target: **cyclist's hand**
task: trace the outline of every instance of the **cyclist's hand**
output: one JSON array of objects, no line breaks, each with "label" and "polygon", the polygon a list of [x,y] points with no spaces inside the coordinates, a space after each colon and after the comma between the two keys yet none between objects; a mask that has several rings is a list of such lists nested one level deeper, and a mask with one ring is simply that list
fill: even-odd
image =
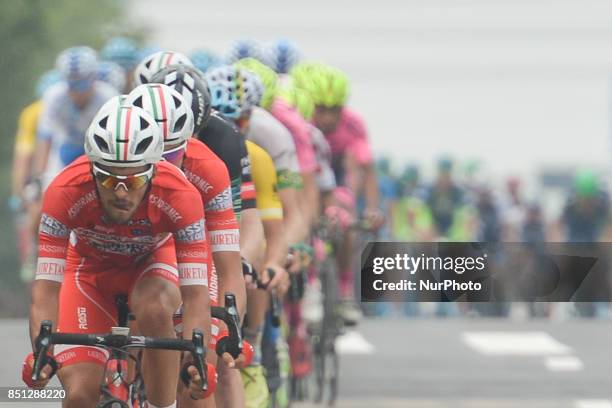
[{"label": "cyclist's hand", "polygon": [[296,252],[289,254],[286,261],[286,270],[290,273],[297,273],[301,270],[302,266],[300,254]]},{"label": "cyclist's hand", "polygon": [[191,399],[198,400],[207,398],[215,393],[217,381],[217,375],[215,367],[213,365],[206,363],[207,375],[207,384],[208,386],[206,391],[202,391],[203,380],[199,374],[195,366],[191,365],[187,369],[190,379],[188,390]]},{"label": "cyclist's hand", "polygon": [[32,379],[34,363],[34,357],[33,353],[29,353],[26,357],[23,363],[22,368],[22,379],[27,386],[34,389],[40,389],[45,388],[55,372],[50,364],[46,364],[41,371],[40,376],[38,381],[33,381]]},{"label": "cyclist's hand", "polygon": [[372,229],[376,230],[380,228],[384,224],[385,220],[385,216],[381,210],[377,208],[368,208],[364,210],[364,217],[367,222]]},{"label": "cyclist's hand", "polygon": [[[223,353],[221,359],[225,364],[229,368],[235,368],[242,369],[247,367],[250,363],[247,356],[244,352],[239,355],[235,360],[228,352]],[[249,344],[248,347],[252,347]]]},{"label": "cyclist's hand", "polygon": [[[277,294],[283,296],[288,290],[290,283],[288,271],[283,268],[279,266],[275,265],[269,265],[262,271],[262,281],[269,291],[273,291]],[[271,280],[267,269],[272,269],[274,272],[274,276]]]},{"label": "cyclist's hand", "polygon": [[245,259],[241,257],[242,265],[242,270],[247,290],[248,289],[257,289],[257,283],[256,281],[257,277],[257,273],[251,264]]}]

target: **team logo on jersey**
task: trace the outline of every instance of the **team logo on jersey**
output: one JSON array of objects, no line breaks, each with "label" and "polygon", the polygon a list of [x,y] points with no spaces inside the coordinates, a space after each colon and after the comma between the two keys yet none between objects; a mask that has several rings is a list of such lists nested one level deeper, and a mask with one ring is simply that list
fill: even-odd
[{"label": "team logo on jersey", "polygon": [[167,215],[174,223],[176,223],[183,218],[178,211],[165,201],[158,196],[154,194],[150,194],[149,199],[150,204],[154,205]]},{"label": "team logo on jersey", "polygon": [[207,202],[205,206],[205,211],[221,211],[226,210],[232,208],[233,203],[232,202],[232,188],[228,187],[212,199]]},{"label": "team logo on jersey", "polygon": [[88,204],[95,200],[97,196],[96,192],[97,191],[93,190],[81,196],[78,200],[77,198],[76,202],[68,209],[68,214],[70,219],[76,218],[82,209]]},{"label": "team logo on jersey", "polygon": [[189,181],[199,189],[202,193],[206,194],[210,193],[209,192],[213,187],[210,183],[198,175],[186,169],[184,171],[186,176]]},{"label": "team logo on jersey", "polygon": [[205,220],[201,219],[179,230],[175,234],[176,240],[182,242],[191,242],[200,241],[204,240],[205,234],[205,230],[204,221]]},{"label": "team logo on jersey", "polygon": [[43,212],[41,219],[39,228],[40,232],[53,237],[64,238],[68,237],[69,232],[69,228],[58,220],[51,216]]}]

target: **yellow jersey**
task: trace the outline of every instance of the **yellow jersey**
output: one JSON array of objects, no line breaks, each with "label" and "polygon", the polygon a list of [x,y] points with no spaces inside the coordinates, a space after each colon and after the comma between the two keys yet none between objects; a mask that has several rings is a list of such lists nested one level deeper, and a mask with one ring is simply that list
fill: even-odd
[{"label": "yellow jersey", "polygon": [[33,153],[36,143],[38,122],[42,108],[42,101],[39,99],[24,108],[19,117],[17,134],[15,140],[15,152],[25,154]]},{"label": "yellow jersey", "polygon": [[247,139],[246,145],[251,164],[252,176],[256,192],[256,205],[259,213],[262,220],[281,220],[283,217],[282,204],[277,193],[277,179],[276,170],[272,160],[268,153],[262,148],[256,144]]}]

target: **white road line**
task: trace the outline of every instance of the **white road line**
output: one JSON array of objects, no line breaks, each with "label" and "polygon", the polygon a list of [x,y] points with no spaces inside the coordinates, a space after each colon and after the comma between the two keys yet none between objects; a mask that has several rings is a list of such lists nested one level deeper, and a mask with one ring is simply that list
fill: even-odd
[{"label": "white road line", "polygon": [[375,350],[374,346],[364,338],[362,334],[356,331],[350,331],[345,334],[337,338],[335,344],[336,349],[339,354],[373,354]]},{"label": "white road line", "polygon": [[462,333],[462,341],[470,347],[483,354],[490,355],[506,355],[529,356],[552,355],[566,354],[571,352],[571,348],[561,343],[556,340],[546,332],[512,332],[496,331],[494,332],[466,332]]},{"label": "white road line", "polygon": [[575,403],[575,408],[612,408],[612,402],[608,400],[603,400],[592,399],[588,400],[577,400]]},{"label": "white road line", "polygon": [[545,360],[545,365],[548,370],[553,371],[559,372],[570,371],[578,371],[584,369],[584,365],[582,361],[576,357],[572,356],[556,356],[552,357],[547,357]]}]

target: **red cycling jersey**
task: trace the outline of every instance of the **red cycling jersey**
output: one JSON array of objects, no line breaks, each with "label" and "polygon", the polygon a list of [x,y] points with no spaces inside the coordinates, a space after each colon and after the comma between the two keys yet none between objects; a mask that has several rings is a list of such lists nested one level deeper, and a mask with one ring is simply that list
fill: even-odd
[{"label": "red cycling jersey", "polygon": [[228,170],[223,161],[211,150],[205,144],[194,138],[188,140],[187,148],[182,168],[187,178],[196,188],[200,194],[205,209],[207,230],[212,252],[223,251],[240,251],[239,242],[239,227],[233,209],[232,193]]},{"label": "red cycling jersey", "polygon": [[178,279],[181,285],[207,285],[209,266],[208,246],[205,233],[203,205],[199,193],[176,167],[166,162],[156,164],[156,173],[149,190],[129,222],[121,225],[109,222],[100,203],[87,157],[82,156],[60,173],[53,181],[45,193],[39,230],[39,254],[36,278],[62,282],[69,244],[79,256],[102,266],[129,267],[137,264],[174,237],[178,270]]}]

